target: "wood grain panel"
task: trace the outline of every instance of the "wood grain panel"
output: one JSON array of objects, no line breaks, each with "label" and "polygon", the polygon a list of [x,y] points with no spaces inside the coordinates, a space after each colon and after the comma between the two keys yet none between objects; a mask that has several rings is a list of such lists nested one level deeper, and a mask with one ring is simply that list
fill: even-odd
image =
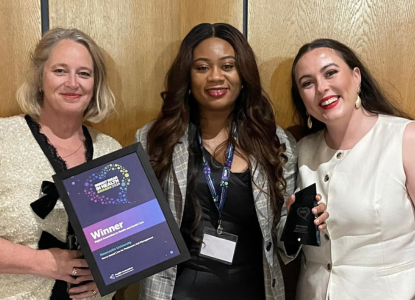
[{"label": "wood grain panel", "polygon": [[27,73],[31,71],[29,69],[30,53],[35,47],[37,42],[41,36],[40,0],[0,0],[0,26],[1,30],[0,37],[0,69],[2,73],[0,84],[1,103],[0,110],[0,117],[5,117],[21,113],[21,111],[16,101],[16,91],[24,81]]},{"label": "wood grain panel", "polygon": [[163,89],[164,77],[178,50],[180,42],[190,29],[195,25],[202,22],[227,22],[242,30],[242,1],[216,0],[212,1],[194,0],[169,0],[163,1],[141,0],[112,1],[107,0],[50,0],[50,26],[76,27],[91,35],[104,50],[109,68],[109,77],[110,85],[117,99],[117,114],[105,121],[92,126],[114,137],[124,145],[130,144],[137,129],[157,116],[162,102],[159,94]]},{"label": "wood grain panel", "polygon": [[296,123],[290,97],[290,71],[294,56],[302,45],[317,38],[331,38],[341,41],[353,49],[366,64],[381,84],[384,90],[390,94],[396,101],[398,105],[408,113],[415,117],[415,101],[411,100],[415,92],[415,87],[413,83],[415,79],[415,23],[415,0],[370,0],[366,1],[354,0],[284,0],[278,1],[268,0],[249,1],[248,30],[248,38],[258,58],[264,87],[269,94],[276,108],[279,123],[285,128]]}]

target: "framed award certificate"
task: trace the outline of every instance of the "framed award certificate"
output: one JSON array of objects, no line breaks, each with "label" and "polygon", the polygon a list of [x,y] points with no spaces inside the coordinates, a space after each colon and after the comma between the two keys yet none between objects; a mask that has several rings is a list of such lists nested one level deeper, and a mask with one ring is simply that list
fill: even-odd
[{"label": "framed award certificate", "polygon": [[164,195],[141,144],[137,143],[63,172],[53,176],[56,186],[80,245],[101,295],[105,295],[137,281],[180,263],[190,258],[189,253]]}]

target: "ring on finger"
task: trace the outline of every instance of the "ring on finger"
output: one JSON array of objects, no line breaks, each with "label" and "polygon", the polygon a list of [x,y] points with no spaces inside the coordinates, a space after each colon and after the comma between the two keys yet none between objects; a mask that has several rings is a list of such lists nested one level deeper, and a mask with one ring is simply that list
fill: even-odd
[{"label": "ring on finger", "polygon": [[97,291],[96,290],[92,290],[92,297],[95,298],[97,294]]},{"label": "ring on finger", "polygon": [[77,275],[77,270],[74,266],[72,270],[72,275],[75,275],[73,276]]}]

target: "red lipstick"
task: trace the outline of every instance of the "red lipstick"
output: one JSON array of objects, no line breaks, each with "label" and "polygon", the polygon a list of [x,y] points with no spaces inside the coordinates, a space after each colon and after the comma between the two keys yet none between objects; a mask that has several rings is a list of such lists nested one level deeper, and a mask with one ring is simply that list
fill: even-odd
[{"label": "red lipstick", "polygon": [[340,96],[336,95],[331,95],[324,97],[319,103],[320,107],[326,110],[334,108],[339,102]]}]

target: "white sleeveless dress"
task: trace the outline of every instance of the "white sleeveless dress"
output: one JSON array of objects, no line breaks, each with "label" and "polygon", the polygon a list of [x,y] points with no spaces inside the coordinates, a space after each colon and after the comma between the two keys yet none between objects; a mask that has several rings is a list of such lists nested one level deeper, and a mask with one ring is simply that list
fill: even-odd
[{"label": "white sleeveless dress", "polygon": [[321,231],[321,247],[304,246],[300,277],[297,289],[297,299],[304,300],[384,299],[404,300],[415,299],[415,219],[414,208],[405,186],[406,178],[403,167],[402,154],[402,142],[405,126],[412,121],[396,117],[380,115],[377,122],[371,130],[350,150],[335,150],[328,147],[324,139],[324,130],[306,137],[298,144],[299,158],[299,171],[298,188],[302,189],[315,182],[330,215],[327,221],[327,230]]}]

